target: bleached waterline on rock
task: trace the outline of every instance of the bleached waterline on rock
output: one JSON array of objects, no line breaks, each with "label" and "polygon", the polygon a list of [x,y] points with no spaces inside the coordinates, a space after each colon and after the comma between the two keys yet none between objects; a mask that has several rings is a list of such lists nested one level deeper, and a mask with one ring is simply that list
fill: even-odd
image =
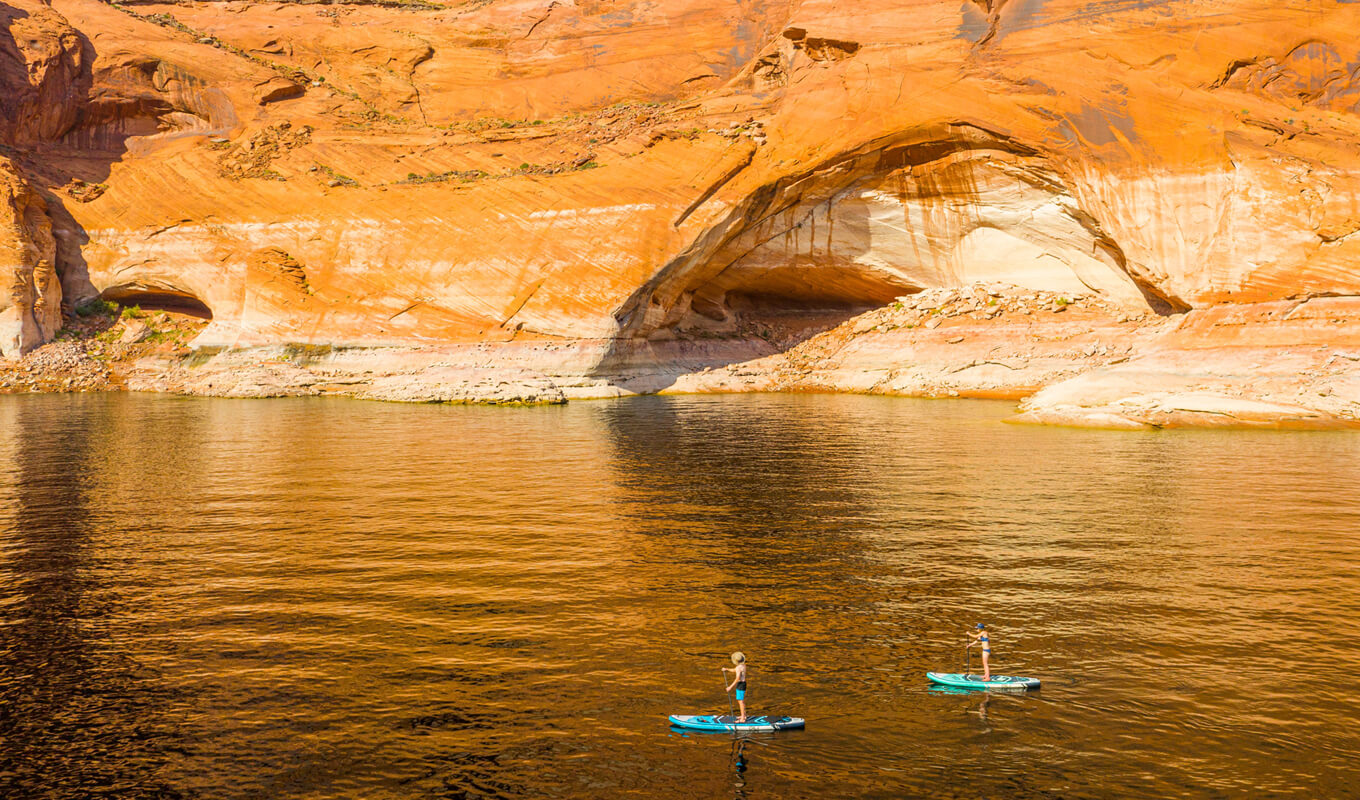
[{"label": "bleached waterline on rock", "polygon": [[1108,428],[1213,427],[1360,428],[1360,337],[1347,322],[1360,319],[1360,298],[1321,298],[1206,309],[1175,316],[1137,315],[1094,298],[1007,292],[1000,286],[929,291],[857,316],[802,340],[769,320],[743,339],[597,340],[522,340],[419,347],[353,348],[295,344],[216,351],[205,348],[187,357],[142,359],[127,378],[130,389],[210,396],[249,397],[336,395],[388,401],[535,404],[657,393],[837,392],[913,397],[1005,398],[1020,401],[1016,422]]}]

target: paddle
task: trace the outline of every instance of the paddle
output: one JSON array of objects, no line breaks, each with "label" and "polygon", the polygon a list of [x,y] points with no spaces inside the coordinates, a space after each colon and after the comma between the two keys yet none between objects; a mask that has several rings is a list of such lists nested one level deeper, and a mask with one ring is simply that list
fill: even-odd
[{"label": "paddle", "polygon": [[966,676],[971,673],[971,652],[970,645],[966,645],[965,648],[966,663],[964,675]]},{"label": "paddle", "polygon": [[722,677],[725,689],[729,702],[729,716],[732,716],[735,720],[735,713],[731,691],[727,689],[728,683],[725,676],[726,670],[724,669],[722,673]]}]

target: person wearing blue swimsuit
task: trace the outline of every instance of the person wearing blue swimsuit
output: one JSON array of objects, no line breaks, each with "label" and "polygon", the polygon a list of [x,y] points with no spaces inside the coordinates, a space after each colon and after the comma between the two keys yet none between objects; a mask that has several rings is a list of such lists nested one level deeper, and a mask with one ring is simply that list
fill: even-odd
[{"label": "person wearing blue swimsuit", "polygon": [[735,698],[739,705],[740,715],[735,722],[744,723],[747,719],[745,702],[747,669],[746,664],[746,658],[742,652],[738,651],[731,654],[731,661],[736,667],[732,669],[723,666],[724,679],[729,671],[733,673],[732,683],[726,687],[728,692],[735,690]]},{"label": "person wearing blue swimsuit", "polygon": [[990,676],[989,657],[991,652],[989,637],[985,624],[979,623],[976,626],[976,632],[969,632],[970,641],[966,648],[971,648],[976,645],[980,645],[982,655],[983,673],[982,681],[990,681]]}]

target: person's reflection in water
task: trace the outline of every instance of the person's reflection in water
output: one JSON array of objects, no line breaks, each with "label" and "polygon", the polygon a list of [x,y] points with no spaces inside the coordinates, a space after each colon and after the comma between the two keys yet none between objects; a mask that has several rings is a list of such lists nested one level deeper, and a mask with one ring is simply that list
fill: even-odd
[{"label": "person's reflection in water", "polygon": [[990,733],[991,729],[988,717],[988,706],[991,701],[992,697],[989,692],[982,692],[983,696],[978,708],[977,713],[983,725],[985,732]]},{"label": "person's reflection in water", "polygon": [[746,782],[747,758],[744,750],[748,740],[738,737],[733,739],[733,750],[730,762],[734,772],[734,798],[746,798]]}]

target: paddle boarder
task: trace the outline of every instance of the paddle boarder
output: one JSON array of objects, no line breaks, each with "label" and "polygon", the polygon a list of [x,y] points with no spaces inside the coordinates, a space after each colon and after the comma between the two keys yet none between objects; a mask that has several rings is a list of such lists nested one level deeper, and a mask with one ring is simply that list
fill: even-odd
[{"label": "paddle boarder", "polygon": [[732,681],[726,688],[729,693],[735,691],[735,696],[740,708],[740,715],[736,722],[741,723],[746,722],[746,711],[745,702],[747,669],[745,656],[741,651],[732,652],[730,659],[735,666],[734,668],[723,667],[724,679],[729,671],[733,673]]},{"label": "paddle boarder", "polygon": [[968,632],[971,641],[967,645],[966,649],[974,647],[976,645],[980,645],[982,655],[983,673],[982,681],[990,681],[990,675],[989,658],[991,650],[988,632],[985,624],[981,623],[977,623],[975,632]]}]

